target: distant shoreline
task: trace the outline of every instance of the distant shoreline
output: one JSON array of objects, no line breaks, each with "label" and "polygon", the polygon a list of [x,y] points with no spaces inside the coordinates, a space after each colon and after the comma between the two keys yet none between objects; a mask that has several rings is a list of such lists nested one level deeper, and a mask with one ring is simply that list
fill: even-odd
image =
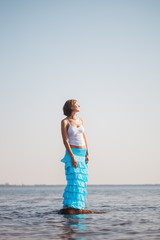
[{"label": "distant shoreline", "polygon": [[[64,186],[67,184],[49,184],[51,185],[47,184],[31,184],[33,185],[25,184],[11,184],[5,183],[7,184],[0,184],[0,187],[40,187],[44,186],[49,187],[60,186]],[[160,184],[87,184],[87,186],[155,186],[160,185]]]}]

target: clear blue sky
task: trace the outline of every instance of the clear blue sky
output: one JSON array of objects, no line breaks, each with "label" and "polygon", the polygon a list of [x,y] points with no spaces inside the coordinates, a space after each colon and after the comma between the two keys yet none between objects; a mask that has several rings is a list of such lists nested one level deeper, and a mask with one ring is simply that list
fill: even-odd
[{"label": "clear blue sky", "polygon": [[90,155],[88,184],[137,184],[160,183],[160,153],[159,149],[160,137],[160,65],[160,0],[81,0],[77,1],[65,0],[32,0],[22,1],[0,0],[0,63],[1,67],[0,76],[0,162],[0,183],[22,184],[65,184],[64,164],[60,161],[64,156],[65,148],[62,142],[60,127],[60,122],[64,117],[62,108],[65,101],[72,98],[77,99],[82,111],[79,114],[84,120]]}]

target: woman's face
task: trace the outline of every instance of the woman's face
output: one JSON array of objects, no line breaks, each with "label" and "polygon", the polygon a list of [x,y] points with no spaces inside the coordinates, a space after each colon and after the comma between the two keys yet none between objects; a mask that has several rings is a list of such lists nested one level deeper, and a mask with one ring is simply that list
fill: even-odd
[{"label": "woman's face", "polygon": [[79,112],[80,110],[80,105],[76,102],[72,108],[72,111]]}]

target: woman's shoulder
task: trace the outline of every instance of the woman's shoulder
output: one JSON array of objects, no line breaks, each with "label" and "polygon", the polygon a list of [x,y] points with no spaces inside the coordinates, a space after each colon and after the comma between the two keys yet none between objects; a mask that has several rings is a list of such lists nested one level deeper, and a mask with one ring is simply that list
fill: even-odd
[{"label": "woman's shoulder", "polygon": [[84,118],[80,117],[79,118],[82,122],[83,123],[84,123],[83,119]]},{"label": "woman's shoulder", "polygon": [[61,124],[62,124],[66,125],[68,122],[67,116],[66,118],[65,118],[61,120]]}]

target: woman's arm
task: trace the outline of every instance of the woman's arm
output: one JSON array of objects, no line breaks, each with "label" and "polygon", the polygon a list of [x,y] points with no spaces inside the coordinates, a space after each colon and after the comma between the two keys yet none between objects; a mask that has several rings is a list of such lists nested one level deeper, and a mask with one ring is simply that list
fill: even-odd
[{"label": "woman's arm", "polygon": [[[88,146],[86,136],[84,132],[83,131],[83,135],[85,143],[87,150],[87,155],[89,155]],[[84,127],[84,122],[82,118],[80,118],[82,122],[82,123]]]},{"label": "woman's arm", "polygon": [[71,157],[72,163],[74,166],[74,167],[78,167],[77,161],[76,160],[73,154],[70,146],[68,142],[67,127],[67,121],[63,120],[61,122],[61,130],[63,142],[68,153],[69,153],[70,157]]},{"label": "woman's arm", "polygon": [[83,135],[85,143],[87,150],[87,155],[89,156],[88,146],[86,136],[84,132],[83,131]]},{"label": "woman's arm", "polygon": [[[83,135],[85,143],[87,150],[86,158],[87,160],[87,164],[89,161],[89,153],[87,141],[85,133],[83,131]],[[84,127],[84,122],[82,118],[81,119],[83,125]]]}]

